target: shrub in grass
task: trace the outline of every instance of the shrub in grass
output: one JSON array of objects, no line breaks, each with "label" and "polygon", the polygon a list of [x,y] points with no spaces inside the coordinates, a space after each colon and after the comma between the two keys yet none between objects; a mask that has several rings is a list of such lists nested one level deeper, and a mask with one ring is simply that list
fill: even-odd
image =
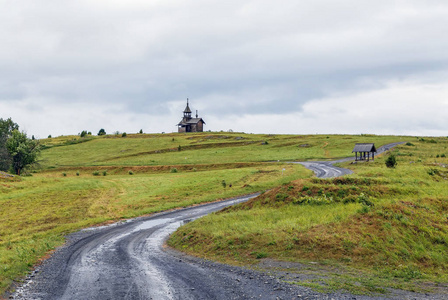
[{"label": "shrub in grass", "polygon": [[258,252],[252,252],[252,256],[253,255],[257,258],[255,259],[260,259],[268,257],[268,254],[266,252],[262,251]]},{"label": "shrub in grass", "polygon": [[358,213],[363,214],[365,214],[369,212],[371,208],[369,207],[371,206],[363,205],[362,204],[362,208],[358,210]]},{"label": "shrub in grass", "polygon": [[100,174],[100,172],[99,171],[95,171],[91,174],[94,176],[99,176]]},{"label": "shrub in grass", "polygon": [[392,273],[393,276],[398,278],[402,278],[406,281],[408,281],[412,279],[418,279],[422,277],[422,273],[421,272],[417,266],[409,265],[411,266],[402,266],[394,270]]},{"label": "shrub in grass", "polygon": [[80,171],[76,172],[76,176],[80,176],[80,172],[78,172]]},{"label": "shrub in grass", "polygon": [[67,175],[64,171],[62,174],[65,178]]},{"label": "shrub in grass", "polygon": [[177,168],[171,168],[170,172],[173,173],[177,173],[178,172]]},{"label": "shrub in grass", "polygon": [[102,172],[102,175],[105,176],[107,175],[107,171],[106,170]]},{"label": "shrub in grass", "polygon": [[131,170],[129,170],[128,174],[129,172],[129,175],[134,175],[134,172]]},{"label": "shrub in grass", "polygon": [[345,196],[342,202],[345,204],[352,203],[356,203],[358,199],[357,198],[355,195],[348,195],[346,198]]},{"label": "shrub in grass", "polygon": [[395,155],[391,154],[386,160],[385,162],[386,166],[386,167],[391,168],[395,168],[397,164],[396,158]]},{"label": "shrub in grass", "polygon": [[139,134],[143,134],[143,130],[141,129],[140,128]]},{"label": "shrub in grass", "polygon": [[365,206],[370,206],[368,207],[374,206],[373,202],[370,201],[368,196],[363,193],[362,192],[359,196],[358,195],[357,202],[363,204]]},{"label": "shrub in grass", "polygon": [[123,132],[122,135],[122,137],[126,137],[127,136],[126,132]]},{"label": "shrub in grass", "polygon": [[83,130],[80,135],[81,139],[82,138],[86,137],[88,133],[87,132],[86,130]]},{"label": "shrub in grass", "polygon": [[404,145],[409,146],[414,146],[414,144],[410,142],[408,142]]},{"label": "shrub in grass", "polygon": [[326,194],[321,195],[323,196],[305,197],[304,197],[293,202],[294,204],[305,205],[317,205],[315,206],[322,205],[326,205],[334,203],[334,201],[332,197],[327,197]]},{"label": "shrub in grass", "polygon": [[277,201],[286,201],[284,200],[288,199],[288,194],[282,193],[278,193],[275,198],[276,198]]},{"label": "shrub in grass", "polygon": [[225,180],[222,180],[221,185],[222,183],[223,188],[226,188],[227,185]]},{"label": "shrub in grass", "polygon": [[431,168],[427,170],[428,175],[432,176],[437,175],[439,171],[438,170],[434,168]]}]

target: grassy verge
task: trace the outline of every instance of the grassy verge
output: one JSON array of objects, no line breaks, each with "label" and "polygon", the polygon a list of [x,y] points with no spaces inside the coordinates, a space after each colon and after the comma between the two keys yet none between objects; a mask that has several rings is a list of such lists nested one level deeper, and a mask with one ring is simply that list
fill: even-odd
[{"label": "grassy verge", "polygon": [[[317,287],[338,287],[360,293],[381,291],[385,287],[396,287],[413,290],[430,286],[435,287],[434,283],[447,284],[448,258],[446,254],[448,250],[448,181],[447,138],[415,139],[404,145],[400,146],[392,151],[398,158],[398,166],[394,169],[386,168],[384,161],[388,154],[368,163],[343,164],[356,172],[352,175],[341,178],[323,180],[314,178],[296,180],[273,189],[248,202],[205,217],[180,228],[169,240],[169,245],[194,255],[233,264],[256,265],[264,259],[297,262],[316,262],[321,265],[329,265],[340,270],[347,270],[342,274],[335,272],[313,281],[300,282],[305,285]],[[358,282],[360,271],[367,280],[363,283]]]},{"label": "grassy verge", "polygon": [[[284,165],[275,163],[226,169],[219,165],[215,170],[211,167],[177,169],[173,168],[140,172],[138,168],[131,173],[125,168],[118,168],[110,171],[98,170],[98,176],[93,175],[97,170],[79,168],[72,170],[62,169],[39,173],[31,177],[0,179],[0,292],[4,290],[15,278],[26,273],[41,257],[64,241],[64,235],[79,229],[105,222],[149,214],[165,210],[192,205],[264,190],[299,177],[308,176],[309,172],[300,166]],[[222,181],[226,182],[225,188]]]}]

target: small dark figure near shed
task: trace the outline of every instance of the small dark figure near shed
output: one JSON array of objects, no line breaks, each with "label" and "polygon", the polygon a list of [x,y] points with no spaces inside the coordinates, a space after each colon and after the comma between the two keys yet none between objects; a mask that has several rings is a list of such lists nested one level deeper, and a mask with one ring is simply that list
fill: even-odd
[{"label": "small dark figure near shed", "polygon": [[[377,151],[373,143],[357,143],[354,148],[352,152],[353,153],[354,151],[355,155],[355,161],[362,160],[369,161],[370,159],[370,153],[373,161],[374,159],[374,155]],[[358,158],[358,154],[359,152],[359,156]]]}]

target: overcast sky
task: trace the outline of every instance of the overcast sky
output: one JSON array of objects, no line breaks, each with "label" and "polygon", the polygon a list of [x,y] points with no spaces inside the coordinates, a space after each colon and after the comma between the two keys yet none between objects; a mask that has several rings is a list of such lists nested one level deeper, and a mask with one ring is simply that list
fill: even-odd
[{"label": "overcast sky", "polygon": [[40,137],[77,134],[83,130],[92,131],[95,135],[101,127],[109,133],[116,131],[134,133],[141,129],[146,133],[176,131],[188,96],[192,111],[197,110],[206,123],[205,130],[229,130],[254,133],[345,134],[448,135],[448,2],[437,0],[375,0],[315,0],[303,1],[229,0],[225,1],[201,0],[73,0],[69,1],[31,0],[0,0],[0,118],[11,118],[30,135]]}]

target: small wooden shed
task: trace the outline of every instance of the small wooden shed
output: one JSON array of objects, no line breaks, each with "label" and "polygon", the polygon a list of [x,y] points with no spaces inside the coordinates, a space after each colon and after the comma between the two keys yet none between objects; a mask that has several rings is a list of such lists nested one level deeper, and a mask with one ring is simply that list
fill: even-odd
[{"label": "small wooden shed", "polygon": [[[353,153],[354,151],[355,155],[355,159],[356,161],[360,160],[364,160],[369,161],[371,155],[372,160],[374,160],[374,155],[377,151],[374,144],[372,143],[357,143],[354,148],[352,152]],[[359,156],[358,158],[358,154],[359,152]]]}]

